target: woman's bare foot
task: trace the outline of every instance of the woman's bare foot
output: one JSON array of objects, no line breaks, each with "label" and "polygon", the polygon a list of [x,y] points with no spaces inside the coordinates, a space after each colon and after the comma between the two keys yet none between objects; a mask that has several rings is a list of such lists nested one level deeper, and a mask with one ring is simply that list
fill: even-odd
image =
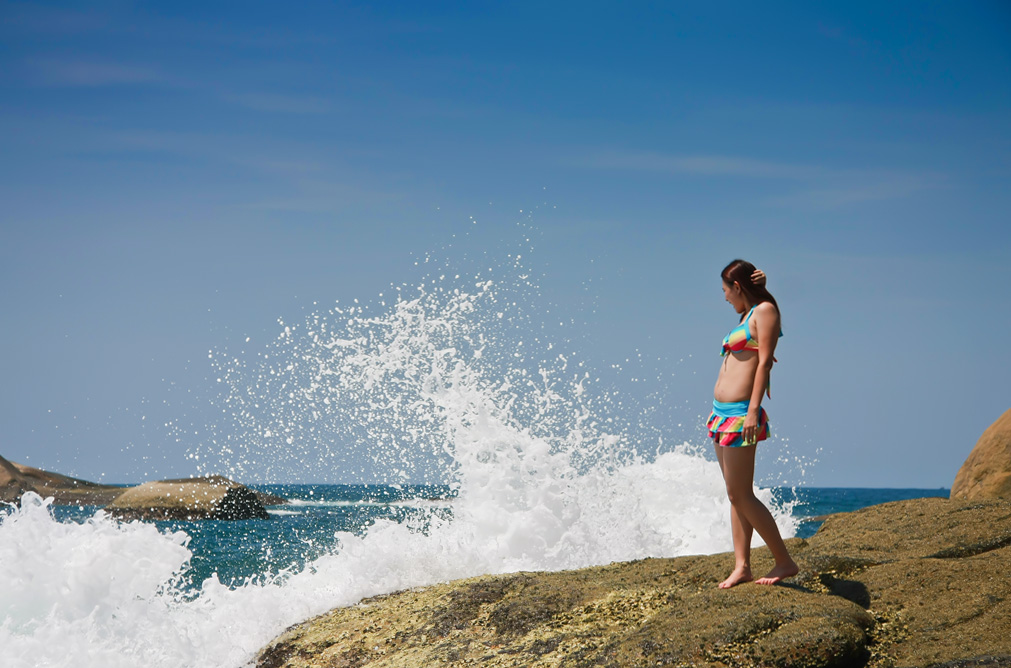
[{"label": "woman's bare foot", "polygon": [[777,583],[784,579],[798,574],[799,569],[796,563],[791,559],[788,564],[777,565],[765,576],[756,580],[756,584],[765,585],[772,585]]},{"label": "woman's bare foot", "polygon": [[742,583],[753,581],[753,576],[749,566],[739,566],[733,571],[728,578],[719,584],[719,588],[723,589],[727,589]]}]

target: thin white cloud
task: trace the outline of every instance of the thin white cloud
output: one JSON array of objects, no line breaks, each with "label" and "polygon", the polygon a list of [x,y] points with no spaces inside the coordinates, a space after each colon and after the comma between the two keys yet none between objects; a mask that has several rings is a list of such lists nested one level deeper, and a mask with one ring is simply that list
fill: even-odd
[{"label": "thin white cloud", "polygon": [[50,59],[31,60],[30,67],[33,80],[41,85],[75,87],[97,87],[140,84],[159,81],[160,77],[153,69],[120,63],[80,60]]},{"label": "thin white cloud", "polygon": [[224,100],[252,110],[275,113],[304,114],[324,114],[329,112],[332,108],[329,102],[318,97],[255,93],[246,93],[248,94],[223,95]]},{"label": "thin white cloud", "polygon": [[269,157],[251,157],[247,158],[235,158],[231,161],[237,165],[261,172],[282,175],[294,175],[315,173],[324,170],[324,165],[317,161],[294,159],[277,159]]},{"label": "thin white cloud", "polygon": [[101,144],[105,150],[143,151],[181,157],[198,161],[232,166],[272,175],[285,175],[294,177],[324,170],[326,165],[305,146],[275,142],[252,141],[248,138],[227,135],[153,131],[118,131],[104,135]]},{"label": "thin white cloud", "polygon": [[823,171],[818,168],[804,165],[796,165],[737,156],[715,155],[684,155],[649,152],[605,152],[592,155],[578,161],[581,166],[593,168],[644,171],[661,173],[709,176],[740,176],[758,178],[785,179],[806,179],[816,177]]},{"label": "thin white cloud", "polygon": [[861,172],[842,172],[835,175],[831,182],[819,183],[814,187],[768,198],[764,203],[774,206],[807,210],[828,210],[861,203],[903,198],[923,190],[941,185],[944,180],[940,175],[893,172],[882,172],[874,170]]},{"label": "thin white cloud", "polygon": [[612,152],[596,153],[578,160],[568,160],[568,164],[597,169],[640,171],[679,176],[762,179],[782,182],[778,193],[757,202],[762,205],[805,210],[826,210],[868,202],[901,198],[944,183],[944,176],[934,173],[898,170],[866,169],[847,169],[805,164],[795,164],[738,156],[665,154],[653,152]]},{"label": "thin white cloud", "polygon": [[354,207],[380,207],[406,198],[405,193],[373,188],[349,167],[311,146],[232,135],[132,130],[105,133],[98,143],[104,151],[142,151],[178,157],[195,162],[195,169],[234,170],[267,177],[258,181],[258,190],[252,198],[235,205],[236,209],[315,214],[345,212]]}]

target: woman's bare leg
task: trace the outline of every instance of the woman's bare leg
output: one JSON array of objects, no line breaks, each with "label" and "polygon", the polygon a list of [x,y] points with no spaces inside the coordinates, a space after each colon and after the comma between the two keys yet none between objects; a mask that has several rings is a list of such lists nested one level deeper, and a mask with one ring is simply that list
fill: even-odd
[{"label": "woman's bare leg", "polygon": [[[723,473],[729,499],[742,527],[742,538],[748,537],[748,548],[750,549],[750,529],[757,531],[771,551],[775,561],[775,567],[765,576],[757,580],[757,584],[774,584],[787,577],[795,576],[799,570],[797,565],[790,556],[780,534],[774,519],[769,511],[754,494],[753,485],[756,447],[750,446],[733,448],[716,446]],[[737,542],[738,536],[735,528],[735,557],[740,560]],[[729,578],[720,586],[725,588],[737,584]]]},{"label": "woman's bare leg", "polygon": [[[732,504],[731,509],[731,520],[735,559],[735,568],[728,578],[719,584],[720,588],[729,588],[741,583],[753,580],[750,564],[750,550],[753,531],[753,526],[739,512]],[[721,469],[724,470],[723,451],[729,449],[716,444],[716,453]],[[723,475],[726,481],[725,470]]]}]

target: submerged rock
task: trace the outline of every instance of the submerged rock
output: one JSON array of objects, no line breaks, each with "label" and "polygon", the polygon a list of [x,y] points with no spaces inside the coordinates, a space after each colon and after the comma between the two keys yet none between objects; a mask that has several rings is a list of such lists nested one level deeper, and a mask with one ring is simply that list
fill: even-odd
[{"label": "submerged rock", "polygon": [[166,520],[184,520],[217,519],[224,520],[265,519],[270,518],[257,492],[222,476],[203,477],[149,482],[126,490],[107,506],[106,511],[118,519]]},{"label": "submerged rock", "polygon": [[1011,409],[1009,409],[990,426],[985,430],[958,473],[952,485],[950,497],[970,500],[1003,498],[1011,500]]},{"label": "submerged rock", "polygon": [[[486,666],[933,666],[1002,666],[1011,650],[1011,502],[967,503],[942,499],[919,499],[879,505],[852,513],[832,515],[813,539],[787,541],[803,571],[784,585],[771,588],[748,583],[725,591],[716,587],[733,565],[732,554],[645,560],[565,572],[485,576],[368,599],[353,607],[340,608],[290,629],[259,653],[258,668],[326,666],[384,667],[471,664]],[[772,566],[767,549],[754,550],[753,566],[757,574]]]}]

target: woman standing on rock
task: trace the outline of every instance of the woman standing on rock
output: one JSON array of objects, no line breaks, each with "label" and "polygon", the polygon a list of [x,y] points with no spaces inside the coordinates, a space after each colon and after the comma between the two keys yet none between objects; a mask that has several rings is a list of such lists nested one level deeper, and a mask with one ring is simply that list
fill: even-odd
[{"label": "woman standing on rock", "polygon": [[757,584],[773,584],[798,573],[798,567],[789,554],[772,515],[753,492],[756,443],[769,437],[768,418],[760,402],[768,392],[776,345],[781,332],[779,308],[775,300],[765,287],[765,275],[748,262],[739,259],[731,262],[722,272],[724,297],[742,318],[724,339],[721,353],[723,360],[714,391],[713,413],[706,424],[713,439],[732,509],[731,516],[736,568],[719,586],[726,589],[753,580],[750,563],[750,549],[753,532],[757,530],[775,558],[775,567],[765,576],[757,580]]}]

